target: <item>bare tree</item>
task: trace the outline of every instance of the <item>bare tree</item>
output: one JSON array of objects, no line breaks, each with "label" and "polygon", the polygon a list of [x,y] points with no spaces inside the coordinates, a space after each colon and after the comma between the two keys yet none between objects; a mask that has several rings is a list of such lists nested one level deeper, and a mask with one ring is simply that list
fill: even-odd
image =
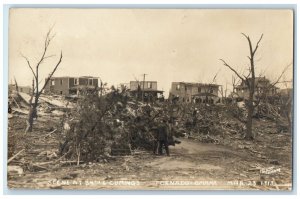
[{"label": "bare tree", "polygon": [[[62,52],[60,53],[60,57],[58,61],[52,71],[47,78],[44,84],[41,88],[40,90],[39,86],[40,82],[39,78],[39,72],[40,66],[46,59],[55,56],[53,55],[47,55],[47,52],[50,44],[55,35],[51,35],[52,27],[47,33],[45,39],[41,58],[39,60],[34,67],[31,64],[29,60],[26,56],[22,55],[22,57],[26,60],[27,64],[31,71],[33,75],[32,93],[30,102],[30,109],[27,122],[27,127],[24,133],[28,132],[32,132],[33,122],[34,118],[37,118],[37,110],[39,98],[48,83],[60,64],[62,60]],[[34,97],[34,102],[32,102],[32,101]]]},{"label": "bare tree", "polygon": [[250,56],[247,56],[250,62],[249,74],[246,76],[240,74],[232,67],[226,62],[222,59],[220,59],[226,67],[227,67],[233,72],[237,75],[237,77],[241,79],[242,82],[245,82],[246,85],[249,90],[249,96],[245,103],[247,108],[247,115],[246,130],[245,139],[246,139],[250,140],[255,138],[254,137],[252,131],[252,119],[254,111],[256,104],[254,104],[255,83],[255,64],[254,62],[256,53],[260,43],[263,37],[263,33],[260,37],[255,46],[253,46],[252,42],[250,38],[250,37],[243,33],[241,34],[247,39],[249,47],[250,53],[249,51]]},{"label": "bare tree", "polygon": [[[209,95],[210,96],[211,96],[213,92],[213,90],[216,85],[215,82],[216,84],[217,77],[220,71],[220,68],[213,77],[212,79],[213,80],[208,83],[205,83],[204,86],[203,85],[205,99],[204,100],[205,103],[210,103]],[[217,92],[221,92],[219,89]],[[223,92],[221,93],[222,95],[223,97]]]}]

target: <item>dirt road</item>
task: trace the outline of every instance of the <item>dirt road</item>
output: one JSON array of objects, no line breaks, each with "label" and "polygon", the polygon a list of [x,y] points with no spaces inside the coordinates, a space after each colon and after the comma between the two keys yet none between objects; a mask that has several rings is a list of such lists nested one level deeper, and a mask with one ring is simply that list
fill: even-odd
[{"label": "dirt road", "polygon": [[[266,190],[287,189],[287,187],[276,184],[280,179],[282,173],[278,172],[266,175],[261,174],[261,170],[256,168],[268,168],[273,165],[266,165],[263,160],[259,162],[256,157],[242,149],[236,150],[226,146],[202,143],[188,139],[182,139],[182,143],[174,147],[170,147],[171,156],[160,156],[154,155],[148,152],[138,151],[132,156],[113,157],[100,163],[94,163],[82,164],[78,166],[74,165],[70,165],[55,167],[37,172],[25,172],[22,176],[15,175],[10,177],[9,183],[10,187],[16,188],[21,187],[25,188],[44,189],[50,188],[55,189],[98,189],[163,190],[222,190],[247,189],[256,190],[254,189]],[[281,168],[282,172],[285,169]]]}]

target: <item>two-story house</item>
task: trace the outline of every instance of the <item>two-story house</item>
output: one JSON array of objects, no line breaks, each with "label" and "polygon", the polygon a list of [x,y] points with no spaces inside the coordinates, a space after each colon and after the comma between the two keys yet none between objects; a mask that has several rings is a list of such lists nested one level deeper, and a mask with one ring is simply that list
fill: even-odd
[{"label": "two-story house", "polygon": [[[80,77],[52,77],[48,82],[44,90],[45,95],[46,94],[50,94],[50,93],[54,94],[67,95],[72,95],[79,94],[81,90],[89,90],[94,89],[98,87],[98,79],[97,77],[87,76],[82,76]],[[47,81],[47,80],[48,79],[44,80]]]},{"label": "two-story house", "polygon": [[[255,80],[255,91],[254,96],[255,98],[263,96],[270,97],[268,96],[273,96],[276,94],[277,94],[279,88],[275,86],[270,83],[270,80],[265,77],[256,77]],[[249,89],[247,85],[246,81],[242,81],[240,85],[236,86],[234,89],[236,95],[240,98],[244,99],[248,99],[249,97]],[[249,80],[249,85],[251,82],[249,78]]]},{"label": "two-story house", "polygon": [[169,97],[170,99],[174,99],[177,98],[180,102],[195,103],[217,103],[220,99],[218,96],[219,89],[219,85],[215,84],[192,83],[186,82],[172,82],[171,89]]},{"label": "two-story house", "polygon": [[158,94],[163,94],[163,91],[157,89],[157,81],[130,81],[129,88],[132,95],[145,100],[150,101],[156,100],[158,98]]}]

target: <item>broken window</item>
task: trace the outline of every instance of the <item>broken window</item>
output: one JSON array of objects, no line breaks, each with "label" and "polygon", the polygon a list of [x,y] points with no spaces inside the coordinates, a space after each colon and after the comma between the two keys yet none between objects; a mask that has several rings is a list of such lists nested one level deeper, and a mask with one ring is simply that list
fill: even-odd
[{"label": "broken window", "polygon": [[78,81],[79,82],[77,77],[76,79],[75,77],[74,81],[74,85],[78,85]]},{"label": "broken window", "polygon": [[93,85],[93,79],[88,79],[88,85]]},{"label": "broken window", "polygon": [[55,80],[51,80],[51,86],[54,86],[55,84]]}]

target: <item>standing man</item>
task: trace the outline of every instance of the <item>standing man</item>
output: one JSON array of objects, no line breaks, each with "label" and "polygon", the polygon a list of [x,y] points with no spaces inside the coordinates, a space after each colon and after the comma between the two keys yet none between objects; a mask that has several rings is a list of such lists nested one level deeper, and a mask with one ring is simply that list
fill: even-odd
[{"label": "standing man", "polygon": [[167,156],[170,156],[169,151],[168,144],[169,146],[168,141],[168,128],[167,119],[165,118],[164,117],[161,124],[158,128],[158,133],[159,149],[159,155],[162,155],[162,148],[164,145],[166,152]]}]

